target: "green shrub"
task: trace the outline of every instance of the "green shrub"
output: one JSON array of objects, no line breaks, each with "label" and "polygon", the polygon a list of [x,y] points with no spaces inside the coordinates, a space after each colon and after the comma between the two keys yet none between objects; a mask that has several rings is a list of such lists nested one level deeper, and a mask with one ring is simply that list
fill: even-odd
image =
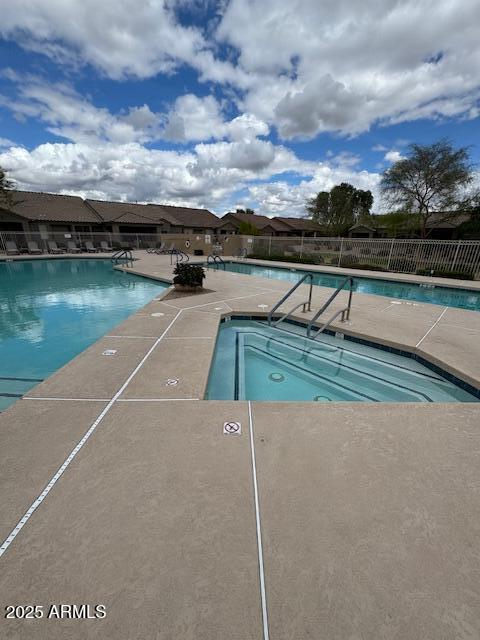
[{"label": "green shrub", "polygon": [[340,261],[340,266],[345,267],[353,266],[354,265],[358,263],[359,259],[358,255],[347,254],[343,256],[342,257]]},{"label": "green shrub", "polygon": [[259,253],[252,253],[254,254],[249,254],[248,258],[255,259],[268,260],[272,261],[287,262],[303,264],[322,264],[323,260],[322,256],[316,256],[306,255],[301,257],[297,256],[286,256],[282,254],[275,255],[275,254],[270,255],[266,255]]},{"label": "green shrub", "polygon": [[417,275],[422,275],[426,276],[439,277],[466,280],[474,280],[472,273],[461,271],[438,270],[426,269],[418,269],[416,272]]},{"label": "green shrub", "polygon": [[174,271],[175,276],[173,280],[174,284],[177,284],[187,286],[202,286],[205,275],[205,271],[201,265],[185,264],[178,263],[175,268]]},{"label": "green shrub", "polygon": [[[381,271],[383,272],[388,271],[383,267],[366,263],[355,263],[353,264],[348,265],[348,268],[355,269],[360,269],[374,271]],[[341,266],[345,267],[347,265],[341,265]]]}]

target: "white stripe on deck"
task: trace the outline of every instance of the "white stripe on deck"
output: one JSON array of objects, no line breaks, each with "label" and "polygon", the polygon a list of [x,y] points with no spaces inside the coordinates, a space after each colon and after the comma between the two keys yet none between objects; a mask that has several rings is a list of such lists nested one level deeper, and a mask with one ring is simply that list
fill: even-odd
[{"label": "white stripe on deck", "polygon": [[249,420],[249,428],[251,455],[255,510],[259,571],[262,615],[263,627],[263,634],[264,640],[269,640],[269,632],[266,593],[265,585],[264,564],[260,514],[258,486],[256,468],[256,463],[254,439],[254,430],[251,403],[249,400],[248,404]]}]

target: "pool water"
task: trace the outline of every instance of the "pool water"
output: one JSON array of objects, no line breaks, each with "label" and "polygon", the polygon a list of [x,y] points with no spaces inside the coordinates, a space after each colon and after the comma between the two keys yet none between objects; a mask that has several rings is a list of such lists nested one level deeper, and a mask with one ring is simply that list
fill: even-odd
[{"label": "pool water", "polygon": [[305,337],[305,328],[288,324],[288,329],[272,328],[262,321],[232,320],[221,325],[217,341],[206,397],[211,400],[313,401],[322,402],[354,401],[359,402],[478,402],[476,397],[413,359],[324,334],[314,341]]},{"label": "pool water", "polygon": [[[480,311],[480,291],[422,284],[397,282],[379,279],[360,277],[354,276],[354,290],[359,292],[382,296],[430,303],[473,310]],[[224,264],[227,271],[296,283],[309,269],[304,268],[300,269],[281,268],[229,262]],[[337,275],[320,272],[314,272],[313,284],[322,286],[336,288],[345,280],[346,275],[341,274]]]},{"label": "pool water", "polygon": [[0,412],[38,382],[54,372],[115,326],[164,290],[168,285],[114,270],[110,260],[84,259],[41,260],[17,261],[0,263]]}]

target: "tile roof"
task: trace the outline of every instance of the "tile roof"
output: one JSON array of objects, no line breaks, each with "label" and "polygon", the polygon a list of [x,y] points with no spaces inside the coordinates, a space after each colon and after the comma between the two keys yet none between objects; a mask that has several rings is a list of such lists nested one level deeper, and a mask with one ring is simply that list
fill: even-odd
[{"label": "tile roof", "polygon": [[113,222],[127,224],[138,224],[153,225],[163,223],[164,221],[174,224],[163,212],[160,212],[153,207],[151,208],[147,205],[132,203],[95,200],[87,199],[86,202],[89,207],[96,211],[100,218],[106,222]]},{"label": "tile roof", "polygon": [[173,219],[179,225],[190,227],[206,227],[217,228],[221,223],[219,218],[208,210],[204,209],[191,208],[168,205],[156,205],[150,204],[146,207],[154,207],[163,211],[165,215]]},{"label": "tile roof", "polygon": [[219,220],[214,214],[207,210],[156,204],[144,204],[91,200],[86,200],[86,204],[95,209],[104,221],[131,224],[160,224],[166,221],[173,226],[181,226],[207,228],[213,228],[218,226]]},{"label": "tile roof", "polygon": [[80,197],[46,193],[19,191],[14,191],[12,194],[12,204],[9,208],[12,212],[27,220],[34,221],[78,223],[102,223],[101,219],[95,212],[90,209]]},{"label": "tile roof", "polygon": [[290,217],[277,216],[275,219],[280,221],[289,227],[294,230],[307,231],[321,231],[322,227],[317,223],[309,219]]},{"label": "tile roof", "polygon": [[252,224],[260,231],[269,226],[278,231],[289,231],[288,227],[277,218],[270,218],[257,214],[240,213],[234,212],[229,212],[223,216],[221,224],[224,224],[233,218],[239,222],[244,222]]}]

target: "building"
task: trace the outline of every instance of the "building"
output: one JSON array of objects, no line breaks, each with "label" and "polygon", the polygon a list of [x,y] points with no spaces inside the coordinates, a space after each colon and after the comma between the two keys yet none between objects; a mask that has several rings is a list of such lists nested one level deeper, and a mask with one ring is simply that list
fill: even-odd
[{"label": "building", "polygon": [[80,197],[31,192],[16,191],[11,193],[12,204],[7,208],[5,204],[0,209],[0,231],[21,232],[47,232],[53,230],[60,232],[87,232],[102,226],[103,221],[99,214],[85,203]]},{"label": "building", "polygon": [[232,234],[240,234],[244,225],[251,225],[257,229],[262,236],[286,236],[290,235],[291,228],[287,225],[283,223],[281,218],[269,218],[265,216],[240,212],[229,212],[221,218],[217,233],[221,235]]},{"label": "building", "polygon": [[288,235],[294,236],[315,237],[321,237],[324,233],[323,228],[318,224],[309,219],[289,217],[277,217],[273,219],[279,221],[284,225],[290,229]]},{"label": "building", "polygon": [[317,237],[322,235],[322,227],[310,220],[288,217],[279,217],[269,218],[263,215],[231,212],[219,218],[207,209],[203,209],[157,204],[144,204],[106,201],[89,199],[85,200],[76,196],[20,191],[11,191],[11,205],[0,205],[0,232],[10,232],[39,233],[44,238],[50,233],[83,233],[106,232],[116,235],[141,234],[157,235],[164,234],[202,234],[219,235],[240,234],[246,222],[256,228],[260,235],[281,237],[296,236]]},{"label": "building", "polygon": [[4,204],[0,209],[0,231],[9,232],[39,232],[80,233],[103,232],[126,234],[194,233],[213,234],[220,223],[219,218],[206,209],[198,209],[165,205],[128,203],[91,200],[83,200],[79,197],[35,192],[15,191],[11,193],[12,204],[8,206]]},{"label": "building", "polygon": [[206,209],[198,209],[166,205],[125,203],[93,200],[85,200],[86,204],[101,217],[104,223],[104,230],[114,233],[128,234],[133,233],[141,234],[182,233],[190,233],[211,234],[215,232],[220,222],[219,218]]},{"label": "building", "polygon": [[[348,231],[348,237],[353,238],[386,238],[390,237],[405,238],[420,238],[420,230],[419,225],[411,222],[406,218],[404,222],[400,221],[396,224],[391,223],[387,225],[382,222],[383,215],[373,215],[369,217],[368,222],[359,222],[353,225]],[[464,213],[460,213],[446,220],[444,213],[436,213],[431,216],[426,225],[428,239],[435,239],[452,240],[462,236],[460,227],[471,219],[471,215]]]}]

